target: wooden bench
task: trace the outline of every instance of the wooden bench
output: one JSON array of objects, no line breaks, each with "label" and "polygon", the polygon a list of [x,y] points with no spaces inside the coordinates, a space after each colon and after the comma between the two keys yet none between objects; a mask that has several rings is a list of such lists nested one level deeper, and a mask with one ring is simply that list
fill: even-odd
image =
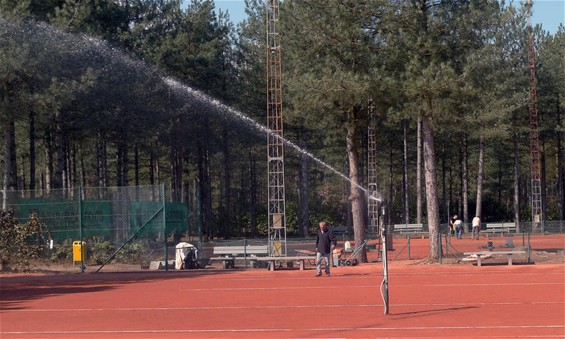
[{"label": "wooden bench", "polygon": [[463,254],[469,256],[474,255],[478,256],[477,257],[477,266],[481,266],[481,264],[483,257],[501,255],[507,255],[508,257],[508,265],[512,265],[512,255],[517,254],[525,254],[526,252],[522,250],[516,250],[512,251],[491,251],[471,252],[467,252]]},{"label": "wooden bench", "polygon": [[295,261],[299,263],[299,269],[304,270],[306,261],[315,260],[315,256],[270,256],[266,257],[258,257],[254,259],[258,261],[263,261],[268,263],[268,269],[273,272],[277,266],[277,262],[286,262],[288,267],[292,267],[288,264],[292,265]]},{"label": "wooden bench", "polygon": [[394,232],[399,233],[403,235],[410,235],[412,234],[421,235],[423,239],[428,233],[428,232],[424,231],[423,224],[420,224],[417,223],[413,224],[394,224]]},{"label": "wooden bench", "polygon": [[485,225],[485,229],[480,231],[482,232],[480,233],[485,233],[485,235],[488,239],[488,234],[495,234],[500,233],[501,236],[507,233],[515,232],[516,228],[516,226],[514,222],[503,222],[499,223],[486,223]]},{"label": "wooden bench", "polygon": [[245,260],[256,260],[260,256],[264,256],[268,255],[268,245],[248,245],[246,246],[217,246],[213,248],[213,254],[218,256],[216,257],[212,257],[208,260],[213,261],[222,261],[224,269],[231,268],[235,268],[235,262],[236,258],[241,258]]}]

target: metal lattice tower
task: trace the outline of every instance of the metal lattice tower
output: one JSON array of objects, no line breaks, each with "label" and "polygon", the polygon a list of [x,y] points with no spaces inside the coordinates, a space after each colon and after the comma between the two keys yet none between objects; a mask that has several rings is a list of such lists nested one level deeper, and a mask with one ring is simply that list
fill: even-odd
[{"label": "metal lattice tower", "polygon": [[282,69],[280,37],[276,30],[279,16],[279,0],[269,0],[267,11],[267,58],[266,62],[267,74],[267,125],[271,132],[268,136],[268,225],[269,253],[273,256],[286,256],[286,229],[285,206],[284,165],[283,120],[282,107]]},{"label": "metal lattice tower", "polygon": [[[377,173],[376,150],[376,145],[375,120],[372,103],[369,103],[369,117],[370,117],[368,129],[368,193],[369,197],[375,196],[377,192]],[[376,238],[380,239],[379,234],[379,202],[373,199],[367,199],[368,207],[368,236],[371,238]]]},{"label": "metal lattice tower", "polygon": [[537,95],[536,88],[537,82],[536,78],[535,57],[533,30],[531,24],[531,11],[532,3],[531,0],[526,2],[529,12],[528,26],[530,27],[528,60],[528,67],[530,71],[529,88],[529,103],[530,125],[530,140],[531,162],[531,186],[532,194],[531,198],[532,210],[532,232],[543,231],[542,199],[541,192],[541,174],[540,157],[538,133],[538,124]]}]

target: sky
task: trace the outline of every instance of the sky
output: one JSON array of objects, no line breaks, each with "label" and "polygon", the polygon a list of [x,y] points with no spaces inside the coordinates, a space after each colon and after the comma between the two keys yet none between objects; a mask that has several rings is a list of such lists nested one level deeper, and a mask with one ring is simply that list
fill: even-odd
[{"label": "sky", "polygon": [[[565,0],[533,0],[534,2],[532,20],[532,24],[542,24],[542,28],[552,34],[556,33],[560,23],[565,24]],[[246,18],[244,0],[214,0],[216,9],[229,12],[231,21],[237,24],[239,22]],[[515,0],[514,3],[518,4],[519,0]]]}]

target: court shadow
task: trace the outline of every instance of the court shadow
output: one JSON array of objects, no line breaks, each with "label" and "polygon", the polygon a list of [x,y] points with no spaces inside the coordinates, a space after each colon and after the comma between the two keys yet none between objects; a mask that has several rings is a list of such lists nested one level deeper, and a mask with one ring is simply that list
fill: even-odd
[{"label": "court shadow", "polygon": [[420,315],[435,314],[462,310],[478,308],[478,306],[464,306],[460,307],[454,307],[438,309],[428,310],[415,311],[398,313],[390,313],[391,316],[403,316]]}]

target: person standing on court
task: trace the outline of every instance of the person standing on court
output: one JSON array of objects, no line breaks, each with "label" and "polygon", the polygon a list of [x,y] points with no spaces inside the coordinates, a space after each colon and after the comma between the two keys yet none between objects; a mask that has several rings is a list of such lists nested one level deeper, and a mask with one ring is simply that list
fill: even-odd
[{"label": "person standing on court", "polygon": [[458,218],[458,215],[453,215],[449,222],[449,235],[451,236],[455,235],[455,223]]},{"label": "person standing on court", "polygon": [[463,227],[463,223],[460,219],[456,219],[454,223],[456,234],[456,238],[458,239],[462,239]]},{"label": "person standing on court", "polygon": [[325,272],[326,276],[330,276],[330,258],[331,254],[337,243],[336,238],[329,229],[325,221],[321,221],[319,224],[319,229],[317,233],[316,242],[316,267],[317,271],[316,275],[317,277],[322,275],[321,264],[322,259],[325,259]]},{"label": "person standing on court", "polygon": [[479,240],[479,234],[481,226],[481,221],[479,216],[475,216],[472,221],[472,239],[475,240],[473,239]]}]

